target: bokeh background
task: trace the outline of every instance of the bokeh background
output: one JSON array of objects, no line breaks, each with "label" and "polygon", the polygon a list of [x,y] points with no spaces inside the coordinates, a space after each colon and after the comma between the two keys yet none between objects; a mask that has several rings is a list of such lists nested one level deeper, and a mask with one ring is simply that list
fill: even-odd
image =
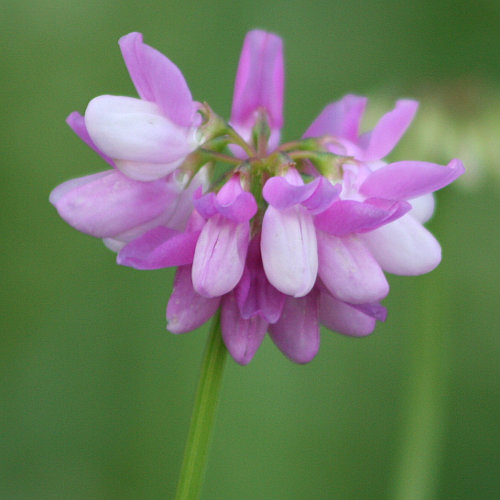
[{"label": "bokeh background", "polygon": [[368,339],[352,339],[324,331],[318,358],[304,367],[287,361],[267,338],[249,367],[228,362],[203,499],[491,499],[500,497],[500,304],[499,163],[500,4],[494,0],[447,0],[328,2],[249,0],[208,2],[144,0],[140,2],[98,0],[0,0],[1,80],[0,205],[1,209],[0,426],[0,499],[156,499],[173,497],[188,425],[206,329],[177,337],[165,331],[164,311],[174,275],[171,270],[140,272],[115,265],[114,255],[99,242],[66,226],[47,201],[50,190],[64,180],[103,170],[106,165],[65,126],[65,117],[75,109],[83,112],[89,100],[99,94],[135,95],[116,43],[119,37],[131,31],[143,31],[146,41],[166,54],[182,68],[195,98],[208,101],[223,117],[229,114],[235,71],[245,31],[258,27],[277,32],[285,38],[287,82],[285,139],[299,136],[324,105],[350,91],[370,96],[374,115],[388,109],[398,97],[417,97],[421,102],[420,116],[393,157],[445,162],[460,155],[470,170],[460,182],[439,194],[437,214],[430,225],[443,247],[444,263],[431,275],[413,278],[390,277],[392,292],[385,302],[390,316]]}]

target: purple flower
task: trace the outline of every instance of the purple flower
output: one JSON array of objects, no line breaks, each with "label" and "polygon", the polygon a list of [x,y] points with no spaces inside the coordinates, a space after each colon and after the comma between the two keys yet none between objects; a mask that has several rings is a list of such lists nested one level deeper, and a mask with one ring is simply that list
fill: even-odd
[{"label": "purple flower", "polygon": [[117,263],[143,270],[178,267],[166,313],[169,330],[178,335],[200,327],[220,308],[222,337],[233,358],[244,366],[251,361],[267,332],[278,348],[293,362],[307,363],[316,356],[320,343],[320,325],[346,335],[362,337],[374,331],[376,321],[385,321],[386,309],[379,303],[390,292],[385,272],[410,276],[431,271],[442,259],[439,243],[423,225],[434,213],[433,192],[451,183],[465,171],[461,162],[455,159],[445,166],[419,161],[384,162],[408,127],[417,111],[417,102],[403,99],[368,132],[359,133],[367,98],[349,95],[325,108],[299,141],[282,144],[284,70],[282,40],[273,34],[258,30],[247,33],[238,65],[230,123],[226,123],[207,106],[194,102],[181,72],[165,57],[142,42],[142,35],[133,32],[119,40],[123,55],[140,99],[102,95],[90,102],[84,117],[75,112],[68,117],[68,124],[114,169],[63,183],[49,197],[63,219],[80,231],[101,238],[118,254]]},{"label": "purple flower", "polygon": [[[408,161],[386,164],[380,160],[392,150],[409,125],[417,109],[417,103],[409,100],[398,101],[394,110],[383,116],[372,131],[359,135],[359,129],[366,102],[365,98],[349,95],[326,107],[306,132],[305,137],[326,135],[330,137],[329,148],[333,153],[351,156],[355,159],[345,164],[343,170],[341,200],[316,218],[316,227],[329,235],[321,237],[324,268],[320,275],[333,294],[340,298],[347,298],[332,281],[330,270],[337,268],[332,260],[335,248],[346,245],[337,239],[356,233],[360,234],[357,243],[357,259],[351,252],[351,263],[356,267],[355,261],[371,266],[373,272],[364,271],[365,278],[371,282],[372,292],[384,289],[380,272],[368,256],[360,260],[360,252],[371,254],[382,269],[395,274],[414,275],[429,272],[440,263],[441,251],[438,241],[421,225],[432,216],[434,205],[432,193],[450,183],[465,171],[460,160],[453,160],[446,166],[426,162]],[[367,297],[351,298],[363,302]]]},{"label": "purple flower", "polygon": [[270,129],[270,135],[268,149],[273,150],[278,146],[283,122],[284,65],[282,40],[274,34],[259,30],[253,30],[246,35],[239,62],[235,85],[230,123],[245,140],[250,143],[252,138],[252,130],[256,124],[260,113],[266,118]]},{"label": "purple flower", "polygon": [[109,170],[68,181],[53,190],[50,196],[50,201],[56,208],[63,219],[69,224],[84,233],[103,239],[107,246],[117,252],[126,244],[154,227],[163,226],[179,231],[183,230],[193,209],[192,197],[193,191],[206,183],[206,174],[203,169],[191,182],[186,189],[187,177],[179,173],[174,173],[165,178],[146,183],[130,179],[118,170]]},{"label": "purple flower", "polygon": [[141,33],[130,33],[119,40],[120,47],[131,78],[136,88],[140,98],[105,95],[94,98],[87,107],[83,123],[75,130],[80,136],[84,140],[108,160],[112,159],[115,166],[130,178],[143,181],[155,180],[170,174],[183,162],[187,155],[196,149],[200,142],[197,136],[197,128],[200,123],[200,118],[197,112],[199,105],[192,100],[192,96],[181,72],[170,60],[151,47],[143,43]]},{"label": "purple flower", "polygon": [[315,283],[318,269],[318,256],[316,235],[313,214],[329,206],[338,195],[338,190],[322,177],[306,185],[297,171],[291,167],[284,177],[273,177],[266,182],[263,189],[264,199],[269,203],[262,222],[262,237],[261,246],[264,269],[269,280],[278,290],[294,297],[301,297],[310,292]]},{"label": "purple flower", "polygon": [[238,283],[243,273],[250,235],[250,226],[249,221],[257,211],[257,205],[253,196],[242,188],[239,175],[234,175],[220,190],[217,195],[210,193],[201,198],[195,200],[195,206],[199,213],[207,219],[197,242],[193,259],[192,277],[194,288],[199,294],[208,297],[220,296],[232,290]]}]

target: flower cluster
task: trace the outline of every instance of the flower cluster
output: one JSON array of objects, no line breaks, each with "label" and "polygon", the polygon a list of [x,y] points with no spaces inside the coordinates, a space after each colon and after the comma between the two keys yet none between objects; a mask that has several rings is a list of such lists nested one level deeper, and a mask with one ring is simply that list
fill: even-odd
[{"label": "flower cluster", "polygon": [[195,102],[181,72],[170,60],[144,43],[140,33],[128,33],[119,43],[129,72],[140,98],[103,95],[91,100],[83,116],[76,112],[67,117],[69,126],[112,167],[107,171],[62,183],[49,197],[63,219],[78,230],[102,239],[117,255],[117,263],[139,269],[177,268],[173,290],[167,308],[168,330],[179,334],[198,328],[220,309],[223,340],[234,359],[242,365],[250,362],[267,332],[284,355],[298,363],[307,363],[318,353],[321,325],[349,336],[365,336],[373,331],[376,320],[385,320],[386,310],[380,303],[390,290],[384,272],[411,276],[431,271],[441,261],[440,245],[422,225],[434,211],[432,192],[447,185],[464,172],[463,164],[455,159],[445,166],[417,161],[383,162],[410,124],[417,109],[417,102],[402,99],[366,134],[359,131],[367,99],[350,94],[326,107],[299,140],[282,143],[284,74],[282,41],[276,34],[253,30],[246,36],[238,67],[230,122],[223,121],[208,105]]}]

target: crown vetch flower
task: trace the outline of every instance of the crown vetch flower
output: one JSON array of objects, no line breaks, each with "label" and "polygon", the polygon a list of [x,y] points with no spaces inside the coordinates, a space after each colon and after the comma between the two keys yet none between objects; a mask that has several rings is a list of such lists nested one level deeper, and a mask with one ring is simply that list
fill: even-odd
[{"label": "crown vetch flower", "polygon": [[141,33],[130,33],[120,39],[119,43],[126,66],[140,98],[105,95],[94,98],[87,107],[84,118],[84,133],[104,156],[113,160],[115,166],[126,175],[136,180],[149,181],[164,177],[175,170],[184,160],[188,154],[197,148],[199,144],[196,134],[201,117],[196,113],[199,106],[192,98],[190,91],[180,70],[166,57],[151,47],[143,43]]},{"label": "crown vetch flower", "polygon": [[268,150],[272,150],[278,146],[283,122],[284,66],[282,40],[274,34],[259,30],[253,30],[246,35],[238,66],[234,92],[230,123],[247,142],[251,142],[253,130],[260,119],[265,119],[269,128]]},{"label": "crown vetch flower", "polygon": [[72,112],[67,121],[76,133],[114,169],[66,182],[52,191],[51,200],[65,221],[81,231],[103,239],[108,246],[118,252],[117,262],[141,270],[177,266],[173,290],[167,305],[167,328],[174,333],[186,333],[204,324],[220,307],[222,337],[233,358],[243,366],[251,361],[267,332],[284,355],[298,363],[307,363],[317,354],[320,343],[320,325],[350,336],[366,336],[374,330],[376,321],[385,321],[387,311],[379,302],[390,292],[385,272],[411,275],[429,272],[439,263],[442,253],[438,242],[423,226],[434,211],[433,192],[449,184],[465,171],[459,159],[445,166],[419,161],[384,162],[408,127],[418,109],[415,100],[401,100],[368,132],[360,134],[360,125],[368,99],[350,94],[326,107],[298,141],[280,144],[283,110],[284,69],[282,41],[276,35],[255,29],[246,35],[238,67],[230,123],[220,118],[207,106],[194,102],[181,72],[165,57],[142,42],[142,35],[133,32],[119,40],[124,60],[141,99],[103,95],[91,101],[84,116]]}]

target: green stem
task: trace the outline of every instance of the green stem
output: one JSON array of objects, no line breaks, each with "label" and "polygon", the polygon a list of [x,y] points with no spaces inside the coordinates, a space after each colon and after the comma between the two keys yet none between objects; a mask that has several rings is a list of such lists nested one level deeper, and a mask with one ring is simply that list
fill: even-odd
[{"label": "green stem", "polygon": [[200,148],[200,151],[207,160],[208,161],[216,160],[236,166],[240,165],[243,161],[235,157],[218,152],[208,150],[204,148]]},{"label": "green stem", "polygon": [[234,144],[239,145],[245,152],[249,158],[257,157],[257,153],[254,148],[247,143],[230,125],[227,125],[227,132],[226,130],[228,136]]},{"label": "green stem", "polygon": [[203,358],[191,421],[175,500],[195,500],[199,498],[203,482],[207,459],[219,398],[227,351],[222,339],[220,324],[220,313],[219,311],[213,321],[212,327],[208,337]]}]

